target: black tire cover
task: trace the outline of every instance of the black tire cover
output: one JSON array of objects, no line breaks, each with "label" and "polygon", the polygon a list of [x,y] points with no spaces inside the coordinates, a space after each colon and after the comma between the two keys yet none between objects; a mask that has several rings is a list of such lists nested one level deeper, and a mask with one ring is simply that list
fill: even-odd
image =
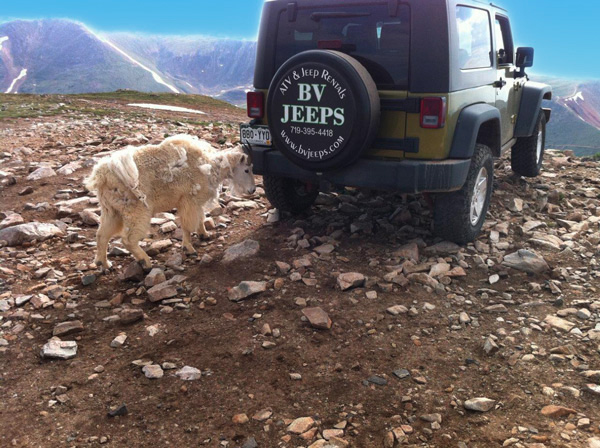
[{"label": "black tire cover", "polygon": [[279,68],[270,85],[267,101],[267,114],[274,144],[285,156],[300,167],[314,171],[334,170],[355,162],[374,139],[379,125],[380,103],[376,85],[366,69],[355,59],[343,53],[329,50],[311,50],[294,55]]}]

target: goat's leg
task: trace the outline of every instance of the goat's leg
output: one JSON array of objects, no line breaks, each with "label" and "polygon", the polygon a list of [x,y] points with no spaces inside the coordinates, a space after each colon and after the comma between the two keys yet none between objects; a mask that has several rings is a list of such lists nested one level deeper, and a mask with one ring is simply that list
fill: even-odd
[{"label": "goat's leg", "polygon": [[96,238],[97,244],[94,262],[97,266],[100,266],[104,269],[110,269],[111,264],[107,259],[107,248],[111,237],[121,231],[123,225],[121,217],[114,211],[108,208],[102,207],[101,214],[101,222],[97,232]]},{"label": "goat's leg", "polygon": [[198,216],[199,214],[199,224],[197,230],[198,235],[202,238],[205,239],[209,239],[210,236],[205,226],[206,215],[205,215],[203,207],[200,206]]},{"label": "goat's leg", "polygon": [[182,245],[185,253],[189,255],[197,253],[191,242],[191,234],[198,228],[201,221],[200,214],[196,205],[191,199],[183,199],[179,205],[178,210],[180,215],[182,228],[183,238]]},{"label": "goat's leg", "polygon": [[151,218],[151,213],[144,205],[140,204],[141,205],[129,208],[123,217],[123,222],[124,228],[122,240],[125,246],[142,266],[145,269],[150,269],[152,265],[150,258],[146,252],[139,247],[139,241],[145,237],[148,231]]}]

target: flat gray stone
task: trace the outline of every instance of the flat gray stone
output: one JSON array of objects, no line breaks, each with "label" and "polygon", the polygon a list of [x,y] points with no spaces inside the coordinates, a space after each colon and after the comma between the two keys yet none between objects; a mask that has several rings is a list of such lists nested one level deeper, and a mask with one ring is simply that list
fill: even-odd
[{"label": "flat gray stone", "polygon": [[291,422],[287,429],[288,432],[299,435],[305,432],[314,426],[315,422],[313,418],[309,417],[300,417]]},{"label": "flat gray stone", "polygon": [[471,399],[465,401],[464,404],[465,409],[478,412],[487,412],[493,409],[497,401],[487,398],[483,397],[479,397]]},{"label": "flat gray stone", "polygon": [[110,347],[115,348],[119,348],[123,346],[127,339],[127,335],[125,333],[121,333],[112,340],[110,344]]},{"label": "flat gray stone", "polygon": [[455,243],[447,241],[443,241],[436,244],[429,246],[424,251],[429,254],[438,254],[442,255],[455,254],[460,251],[460,246]]},{"label": "flat gray stone", "polygon": [[22,216],[16,213],[10,213],[1,221],[0,222],[0,230],[6,228],[25,223],[24,222],[24,220]]},{"label": "flat gray stone", "polygon": [[365,277],[362,273],[350,272],[348,273],[344,273],[340,274],[337,278],[337,283],[342,291],[348,290],[354,288],[363,286],[365,282]]},{"label": "flat gray stone", "polygon": [[229,299],[232,301],[237,302],[256,294],[266,291],[267,287],[267,283],[263,281],[255,282],[257,281],[242,281],[239,285],[234,287],[230,289],[229,294]]},{"label": "flat gray stone", "polygon": [[74,172],[82,167],[82,163],[78,161],[74,161],[64,165],[60,168],[57,171],[57,173],[64,176],[68,176],[72,174]]},{"label": "flat gray stone", "polygon": [[151,302],[155,302],[174,297],[177,295],[177,288],[167,281],[154,286],[147,291],[147,293]]},{"label": "flat gray stone", "polygon": [[165,275],[162,269],[158,268],[153,268],[150,272],[146,277],[144,281],[144,285],[149,288],[164,282],[166,281]]},{"label": "flat gray stone", "polygon": [[150,365],[147,365],[142,368],[142,371],[147,378],[152,379],[159,379],[163,377],[164,376],[164,372],[160,365],[154,364]]},{"label": "flat gray stone", "polygon": [[154,256],[160,253],[165,251],[174,244],[172,242],[170,239],[166,239],[162,240],[154,241],[146,251],[149,256]]},{"label": "flat gray stone", "polygon": [[143,310],[135,308],[127,309],[123,309],[119,314],[120,322],[124,324],[129,324],[134,323],[143,319],[144,315]]},{"label": "flat gray stone", "polygon": [[408,313],[408,308],[402,305],[395,305],[388,308],[387,308],[386,312],[392,315],[395,316]]},{"label": "flat gray stone", "polygon": [[53,177],[57,175],[55,171],[50,167],[46,166],[43,166],[38,168],[27,176],[27,180],[36,181],[34,180],[39,180],[50,177]]},{"label": "flat gray stone", "polygon": [[394,376],[395,376],[399,379],[404,379],[410,376],[410,372],[406,369],[397,369],[392,372]]},{"label": "flat gray stone", "polygon": [[383,386],[387,385],[387,380],[384,378],[374,375],[367,379],[368,382],[379,386]]},{"label": "flat gray stone", "polygon": [[403,245],[392,254],[392,255],[396,257],[400,257],[405,259],[414,261],[415,263],[419,263],[419,250],[418,245],[414,242]]},{"label": "flat gray stone", "polygon": [[590,370],[582,372],[582,375],[587,379],[585,380],[591,381],[596,383],[600,383],[600,370],[592,371],[593,370]]},{"label": "flat gray stone", "polygon": [[9,246],[19,246],[26,242],[43,241],[55,236],[63,235],[63,231],[55,225],[50,223],[31,222],[29,223],[16,225],[0,230],[0,240],[5,240]]},{"label": "flat gray stone", "polygon": [[77,319],[73,321],[69,321],[60,323],[53,328],[53,336],[57,336],[59,337],[81,332],[84,328],[83,323]]},{"label": "flat gray stone", "polygon": [[199,369],[192,367],[188,366],[184,366],[184,367],[178,370],[175,374],[177,376],[182,380],[187,381],[192,381],[197,380],[201,378],[201,372]]},{"label": "flat gray stone", "polygon": [[236,260],[250,257],[255,255],[259,252],[260,248],[258,241],[249,239],[234,245],[226,249],[222,261],[228,263]]},{"label": "flat gray stone", "polygon": [[318,307],[304,308],[302,312],[308,320],[312,327],[320,329],[331,329],[332,322],[328,315],[322,308]]},{"label": "flat gray stone", "polygon": [[60,359],[65,360],[70,359],[75,357],[77,353],[77,343],[74,341],[70,341],[50,340],[42,347],[41,354],[42,357],[48,359]]},{"label": "flat gray stone", "polygon": [[521,250],[505,256],[502,265],[525,272],[533,274],[540,274],[549,270],[550,269],[543,257],[529,250],[521,249]]},{"label": "flat gray stone", "polygon": [[571,331],[576,325],[567,320],[561,318],[557,316],[549,315],[543,321],[554,328],[562,331],[567,332]]},{"label": "flat gray stone", "polygon": [[87,274],[89,275],[84,275],[81,277],[81,281],[83,286],[88,286],[92,284],[96,281],[97,278],[95,274]]}]

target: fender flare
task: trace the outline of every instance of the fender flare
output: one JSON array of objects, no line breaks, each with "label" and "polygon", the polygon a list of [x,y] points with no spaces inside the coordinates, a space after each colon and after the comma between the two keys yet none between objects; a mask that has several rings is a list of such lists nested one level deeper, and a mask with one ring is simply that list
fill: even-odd
[{"label": "fender flare", "polygon": [[482,126],[489,126],[490,132],[486,133],[485,139],[479,142],[488,145],[491,149],[494,156],[499,158],[501,151],[501,117],[500,112],[497,108],[487,104],[481,103],[465,107],[461,112],[458,119],[450,152],[449,158],[465,159],[473,156],[478,139],[479,132]]},{"label": "fender flare", "polygon": [[[514,136],[518,138],[532,136],[542,107],[542,101],[545,99],[549,100],[552,99],[552,87],[548,85],[535,82],[528,82],[524,85],[521,99],[517,121],[515,127]],[[547,114],[547,121],[549,118],[549,114]]]}]

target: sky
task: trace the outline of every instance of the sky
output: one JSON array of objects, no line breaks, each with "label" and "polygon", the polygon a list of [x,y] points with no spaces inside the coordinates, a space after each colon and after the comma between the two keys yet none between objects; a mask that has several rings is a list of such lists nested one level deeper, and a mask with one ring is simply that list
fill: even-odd
[{"label": "sky", "polygon": [[[233,38],[252,39],[256,38],[263,0],[172,0],[168,1],[144,0],[40,0],[11,1],[4,0],[0,12],[0,22],[18,18],[28,19],[47,18],[68,18],[82,22],[97,31],[125,31],[177,35],[198,34]],[[600,78],[600,0],[493,0],[509,10],[516,44],[522,46],[532,46],[536,49],[534,73],[552,75],[577,79]]]}]

